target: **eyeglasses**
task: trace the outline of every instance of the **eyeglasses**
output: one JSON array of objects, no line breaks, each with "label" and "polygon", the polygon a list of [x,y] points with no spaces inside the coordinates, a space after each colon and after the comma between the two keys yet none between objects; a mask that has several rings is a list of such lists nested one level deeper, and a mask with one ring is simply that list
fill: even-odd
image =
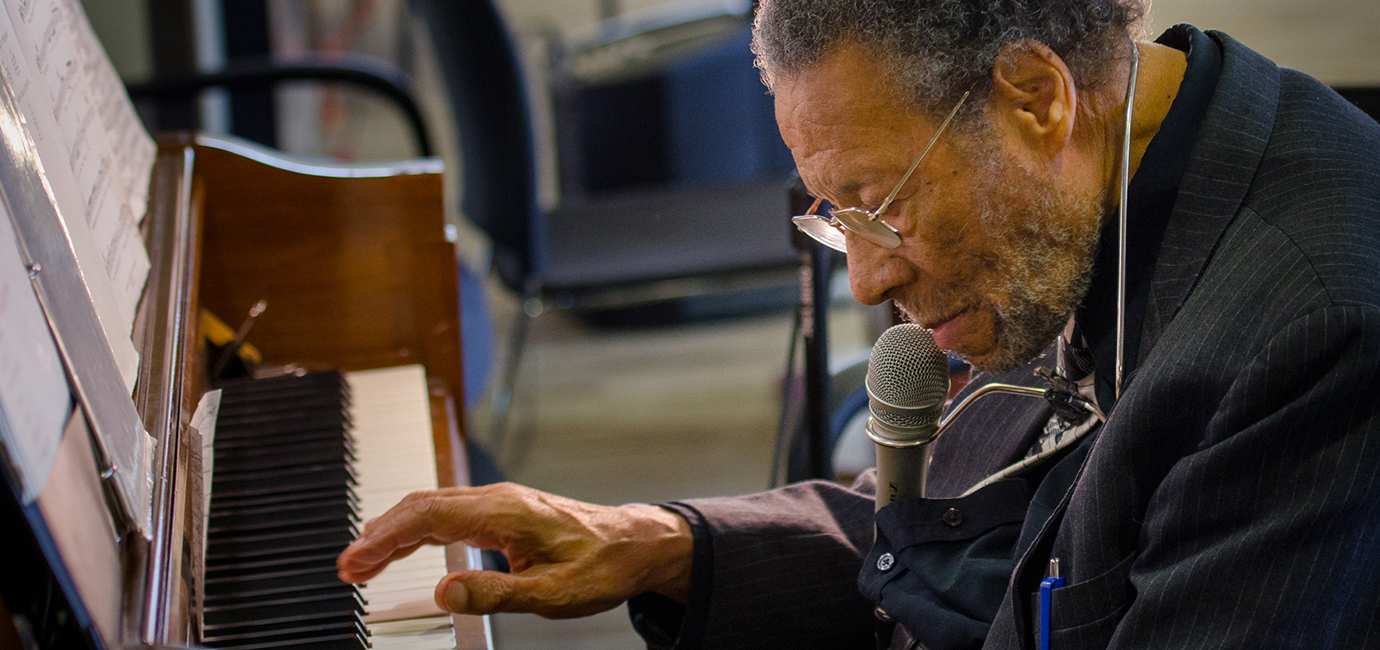
[{"label": "eyeglasses", "polygon": [[822,244],[840,252],[846,253],[846,231],[850,231],[877,245],[891,249],[900,246],[899,231],[881,219],[880,215],[893,201],[912,174],[934,145],[970,94],[971,90],[965,92],[934,134],[922,152],[891,192],[876,210],[870,211],[859,208],[844,208],[830,209],[828,218],[815,214],[823,199],[817,198],[806,214],[792,217],[793,223],[803,232]]}]

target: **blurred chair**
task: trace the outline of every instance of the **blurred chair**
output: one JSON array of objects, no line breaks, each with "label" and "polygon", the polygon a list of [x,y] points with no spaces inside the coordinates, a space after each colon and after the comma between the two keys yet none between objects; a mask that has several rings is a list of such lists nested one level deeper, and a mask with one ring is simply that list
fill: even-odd
[{"label": "blurred chair", "polygon": [[515,43],[490,0],[410,0],[428,27],[454,117],[463,164],[463,213],[492,239],[492,272],[524,301],[512,327],[504,367],[492,399],[491,444],[500,447],[530,320],[548,304],[590,315],[636,306],[664,305],[694,297],[717,296],[724,311],[751,307],[775,295],[783,308],[795,297],[794,270],[799,261],[789,242],[785,187],[793,163],[775,128],[771,100],[759,81],[748,46],[750,2],[681,2],[603,22],[593,38],[570,45],[552,41],[551,87],[561,183],[560,199],[550,211],[538,206],[538,175],[532,103]]},{"label": "blurred chair", "polygon": [[[144,82],[127,84],[127,91],[134,102],[158,104],[196,99],[204,89],[223,88],[230,91],[267,90],[288,82],[312,81],[340,83],[364,89],[386,100],[401,112],[411,131],[418,156],[429,157],[433,155],[429,131],[411,90],[411,81],[407,74],[386,61],[355,53],[338,53],[322,57],[303,57],[293,61],[275,61],[259,58],[233,61],[220,71],[169,78],[158,78]],[[277,147],[275,142],[261,142],[266,146]],[[150,125],[151,130],[158,130],[158,124]]]},{"label": "blurred chair", "polygon": [[1334,87],[1334,89],[1346,99],[1355,105],[1372,118],[1380,122],[1380,86],[1363,87],[1359,86]]}]

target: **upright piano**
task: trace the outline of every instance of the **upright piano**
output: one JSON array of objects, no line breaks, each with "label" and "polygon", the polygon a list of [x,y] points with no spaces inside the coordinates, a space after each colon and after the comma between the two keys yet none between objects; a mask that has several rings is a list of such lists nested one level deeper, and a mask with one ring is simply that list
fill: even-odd
[{"label": "upright piano", "polygon": [[[479,566],[477,552],[457,544],[417,561],[410,574],[345,598],[371,602],[360,611],[321,611],[343,585],[321,586],[339,541],[416,484],[397,482],[376,489],[365,483],[420,478],[424,485],[467,485],[455,252],[445,235],[440,162],[432,159],[347,166],[291,159],[244,142],[193,135],[160,137],[143,233],[152,265],[133,336],[142,358],[133,402],[155,445],[152,524],[148,538],[125,527],[107,507],[108,491],[96,474],[93,443],[80,407],[71,419],[46,486],[33,504],[4,503],[4,562],[16,568],[3,583],[11,610],[0,615],[0,647],[10,638],[55,648],[73,644],[96,648],[191,646],[254,648],[452,647],[467,650],[493,647],[486,617],[448,616],[431,604],[433,587],[445,572]],[[344,527],[324,532],[333,511],[314,518],[316,500],[284,505],[255,491],[269,480],[216,464],[216,477],[201,476],[202,432],[192,425],[200,400],[211,386],[202,315],[208,312],[235,326],[260,300],[267,304],[246,339],[281,376],[258,384],[242,379],[226,383],[215,456],[234,444],[233,420],[245,413],[277,424],[297,417],[274,409],[296,409],[302,402],[291,386],[315,380],[351,401],[342,417],[344,445],[355,466],[344,468],[340,489],[351,492]],[[314,489],[293,449],[251,440],[244,446],[251,469]],[[208,521],[201,493],[209,481],[213,511],[221,488],[251,495]],[[360,631],[354,639],[312,632],[340,620]],[[300,563],[287,553],[298,540],[327,540],[305,545]],[[408,446],[423,451],[419,461],[394,457]],[[265,440],[276,445],[292,444],[275,428]],[[205,572],[217,553],[231,564]],[[214,541],[224,528],[239,546]],[[271,519],[268,524],[244,523],[260,512]],[[277,402],[259,414],[258,395]],[[304,584],[299,595],[284,590],[296,579]],[[208,529],[211,539],[203,552],[199,537]],[[368,450],[390,457],[384,462],[368,457]],[[212,610],[235,614],[214,620]]]}]

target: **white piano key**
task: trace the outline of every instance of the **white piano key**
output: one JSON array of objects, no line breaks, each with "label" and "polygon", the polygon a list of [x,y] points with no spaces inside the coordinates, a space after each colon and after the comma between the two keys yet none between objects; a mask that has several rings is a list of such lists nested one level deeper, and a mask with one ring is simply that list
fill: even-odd
[{"label": "white piano key", "polygon": [[[411,366],[345,373],[351,389],[351,412],[361,517],[366,521],[382,514],[411,492],[437,488],[435,452],[432,439],[429,401],[423,367]],[[374,634],[374,648],[412,648],[455,647],[449,619],[433,600],[435,586],[447,573],[443,547],[423,546],[409,556],[394,563],[360,590],[368,602],[365,618]],[[422,634],[423,638],[393,639],[379,632],[400,627]],[[382,645],[380,638],[390,638],[389,643],[405,641],[419,645]],[[444,622],[444,633],[434,631],[435,621]]]},{"label": "white piano key", "polygon": [[372,635],[371,642],[374,650],[453,650],[456,645],[450,619],[446,617],[431,617],[402,621],[385,622],[370,625]]}]

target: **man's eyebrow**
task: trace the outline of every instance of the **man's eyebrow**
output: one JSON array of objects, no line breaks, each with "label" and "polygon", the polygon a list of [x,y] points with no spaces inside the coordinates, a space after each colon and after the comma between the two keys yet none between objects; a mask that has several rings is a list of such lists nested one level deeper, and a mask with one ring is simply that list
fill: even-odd
[{"label": "man's eyebrow", "polygon": [[[865,184],[858,181],[849,181],[841,184],[825,183],[829,188],[828,194],[833,194],[836,198],[856,195]],[[823,193],[806,181],[805,185],[807,193],[816,198],[821,198],[831,203],[835,202]]]}]

